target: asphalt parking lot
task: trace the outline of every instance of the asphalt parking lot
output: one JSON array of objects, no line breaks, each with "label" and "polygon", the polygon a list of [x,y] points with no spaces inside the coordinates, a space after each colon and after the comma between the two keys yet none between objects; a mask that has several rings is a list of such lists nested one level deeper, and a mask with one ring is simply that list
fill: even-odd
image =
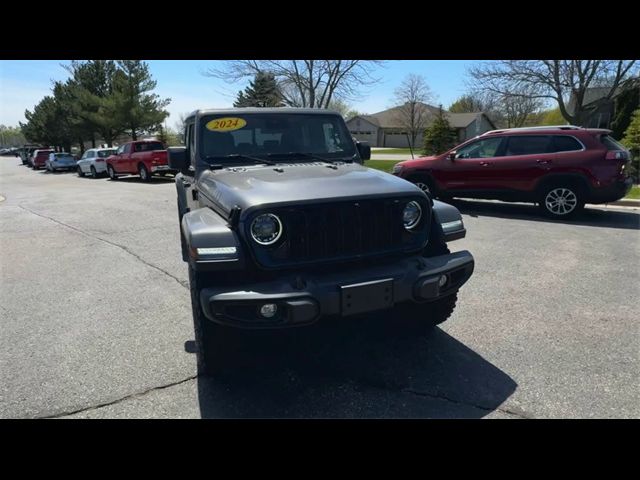
[{"label": "asphalt parking lot", "polygon": [[389,315],[324,325],[291,334],[271,336],[250,350],[256,367],[224,382],[197,378],[186,265],[181,262],[174,184],[170,177],[144,184],[134,177],[118,180],[80,178],[72,173],[33,172],[13,157],[0,157],[0,418],[72,417],[111,418],[347,417],[424,418],[627,418],[640,416],[640,210],[592,206],[576,221],[560,222],[544,220],[533,206],[487,202],[458,201],[468,230],[467,238],[450,244],[452,250],[469,249],[476,258],[476,272],[459,294],[458,307],[450,320],[424,338],[400,334]]}]

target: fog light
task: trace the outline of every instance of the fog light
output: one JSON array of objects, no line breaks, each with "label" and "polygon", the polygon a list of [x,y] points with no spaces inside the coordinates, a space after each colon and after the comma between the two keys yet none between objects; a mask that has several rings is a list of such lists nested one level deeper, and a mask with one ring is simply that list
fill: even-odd
[{"label": "fog light", "polygon": [[444,287],[447,284],[448,280],[448,276],[446,275],[441,275],[438,282],[440,288]]},{"label": "fog light", "polygon": [[277,310],[277,305],[273,303],[269,303],[261,306],[260,311],[260,313],[263,317],[267,318],[271,318],[276,314]]}]

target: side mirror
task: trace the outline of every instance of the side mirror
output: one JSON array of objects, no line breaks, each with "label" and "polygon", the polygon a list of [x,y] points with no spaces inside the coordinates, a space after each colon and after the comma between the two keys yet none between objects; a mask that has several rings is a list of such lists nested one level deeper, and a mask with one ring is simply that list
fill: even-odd
[{"label": "side mirror", "polygon": [[184,173],[188,170],[189,164],[187,157],[187,151],[186,147],[169,147],[167,150],[168,162],[171,169],[177,170]]},{"label": "side mirror", "polygon": [[369,160],[371,157],[371,148],[368,142],[356,142],[356,146],[360,156],[362,160]]},{"label": "side mirror", "polygon": [[456,158],[456,154],[458,153],[454,150],[455,151],[450,152],[447,157],[450,161],[454,161]]}]

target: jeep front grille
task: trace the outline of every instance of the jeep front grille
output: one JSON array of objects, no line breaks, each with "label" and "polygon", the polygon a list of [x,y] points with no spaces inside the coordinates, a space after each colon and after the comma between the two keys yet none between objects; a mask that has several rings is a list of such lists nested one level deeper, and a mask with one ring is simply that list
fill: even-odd
[{"label": "jeep front grille", "polygon": [[[248,239],[258,264],[268,268],[287,267],[336,261],[346,261],[369,257],[417,250],[426,244],[431,209],[423,198],[383,198],[275,208],[267,211],[279,216],[284,226],[284,235],[279,243],[271,247],[263,247]],[[407,232],[402,225],[402,210],[409,200],[418,200],[423,208],[423,218],[414,232]],[[264,212],[257,212],[253,217]]]}]

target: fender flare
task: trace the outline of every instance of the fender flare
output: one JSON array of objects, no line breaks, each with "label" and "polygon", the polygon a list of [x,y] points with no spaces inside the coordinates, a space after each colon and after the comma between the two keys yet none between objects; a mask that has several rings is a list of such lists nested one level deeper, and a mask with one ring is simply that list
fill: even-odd
[{"label": "fender flare", "polygon": [[244,268],[245,264],[245,257],[241,242],[237,232],[231,229],[227,221],[207,206],[184,213],[181,219],[181,232],[185,241],[188,254],[188,262],[194,269],[206,271],[237,270]]},{"label": "fender flare", "polygon": [[433,213],[434,217],[441,227],[443,232],[445,242],[448,242],[466,237],[466,229],[463,222],[462,216],[458,209],[454,206],[434,199],[433,204]]}]

